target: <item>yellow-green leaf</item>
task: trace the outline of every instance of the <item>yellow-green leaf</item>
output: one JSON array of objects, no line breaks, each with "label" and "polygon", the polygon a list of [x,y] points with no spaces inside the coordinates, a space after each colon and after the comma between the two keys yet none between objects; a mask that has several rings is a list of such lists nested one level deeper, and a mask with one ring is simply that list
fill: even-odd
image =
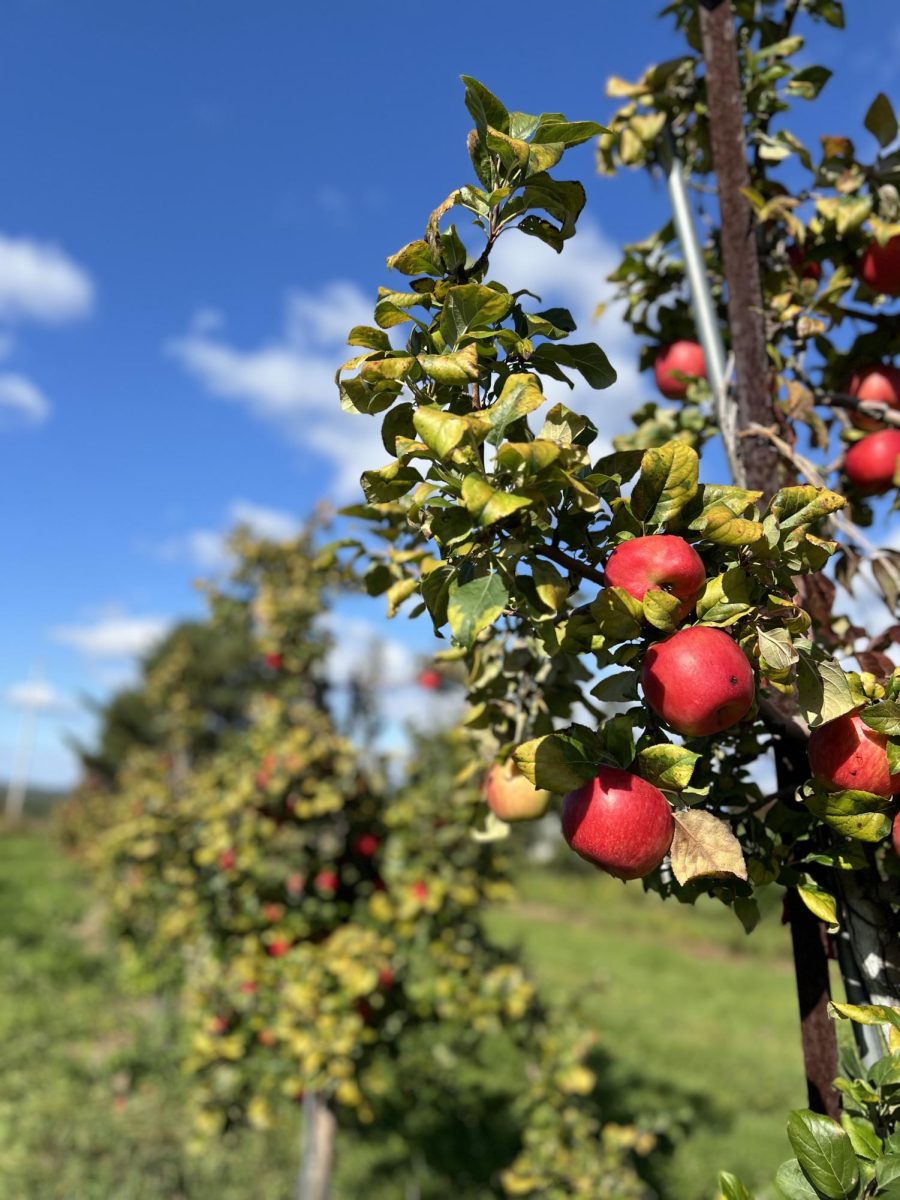
[{"label": "yellow-green leaf", "polygon": [[675,829],[670,855],[673,874],[679,883],[683,885],[697,878],[737,876],[741,880],[747,880],[747,870],[740,844],[726,823],[712,814],[703,810],[674,811]]}]

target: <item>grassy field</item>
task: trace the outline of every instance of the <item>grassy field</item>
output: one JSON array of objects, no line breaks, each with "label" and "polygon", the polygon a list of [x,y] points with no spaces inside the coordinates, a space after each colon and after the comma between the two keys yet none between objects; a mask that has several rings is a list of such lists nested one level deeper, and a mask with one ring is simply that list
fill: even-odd
[{"label": "grassy field", "polygon": [[[788,940],[774,910],[749,940],[732,915],[710,904],[694,911],[673,906],[594,874],[564,874],[533,868],[523,874],[519,902],[490,916],[493,934],[522,948],[548,994],[576,1006],[601,1037],[598,1061],[607,1118],[641,1119],[666,1131],[664,1151],[648,1164],[649,1175],[663,1200],[702,1200],[715,1195],[715,1172],[724,1166],[761,1185],[789,1152],[783,1130],[786,1111],[804,1101]],[[181,1139],[183,1091],[177,1068],[177,1030],[164,1004],[123,994],[95,917],[88,884],[46,837],[36,832],[0,838],[0,948],[3,964],[0,998],[0,1200],[232,1200],[289,1196],[299,1129],[239,1136],[199,1160],[184,1155]],[[337,1200],[405,1200],[396,1146],[387,1139],[376,1145],[353,1141],[342,1150]]]}]

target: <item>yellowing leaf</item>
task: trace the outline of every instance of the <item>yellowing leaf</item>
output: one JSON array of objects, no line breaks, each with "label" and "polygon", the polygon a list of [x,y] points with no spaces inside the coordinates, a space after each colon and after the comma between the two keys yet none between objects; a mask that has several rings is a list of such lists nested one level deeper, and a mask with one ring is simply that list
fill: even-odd
[{"label": "yellowing leaf", "polygon": [[675,517],[697,493],[699,461],[696,451],[684,443],[672,441],[658,448],[648,449],[643,455],[640,475],[633,489],[631,500],[632,511],[638,520],[653,525],[661,525]]},{"label": "yellowing leaf", "polygon": [[674,811],[675,829],[670,855],[673,873],[678,882],[683,885],[697,878],[736,876],[743,880],[747,880],[747,870],[740,844],[725,821],[703,810]]}]

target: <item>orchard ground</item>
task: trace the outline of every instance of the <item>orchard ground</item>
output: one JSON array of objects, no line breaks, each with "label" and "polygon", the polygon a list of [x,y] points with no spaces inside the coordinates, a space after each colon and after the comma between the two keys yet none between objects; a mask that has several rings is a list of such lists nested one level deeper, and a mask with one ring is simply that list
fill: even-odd
[{"label": "orchard ground", "polygon": [[[752,938],[746,938],[732,914],[709,903],[691,911],[584,869],[561,872],[528,866],[519,871],[519,900],[489,916],[494,934],[522,946],[545,988],[559,998],[582,1004],[587,1022],[601,1033],[597,1060],[607,1120],[642,1120],[664,1132],[663,1149],[645,1165],[662,1200],[700,1200],[714,1195],[716,1168],[735,1169],[751,1184],[762,1185],[789,1154],[783,1113],[804,1102],[788,936],[772,907]],[[3,976],[0,986],[0,1070],[5,1081],[0,1106],[0,1199],[170,1200],[235,1200],[253,1195],[289,1196],[298,1147],[297,1128],[233,1136],[199,1159],[187,1157],[181,1144],[183,1089],[177,1066],[175,1015],[164,999],[129,996],[117,975],[88,881],[64,858],[43,825],[0,840]],[[335,1196],[388,1200],[406,1194],[411,1175],[388,1134],[370,1138],[347,1135],[340,1156]],[[491,1146],[479,1143],[477,1108],[422,1135],[446,1139],[449,1164],[454,1138],[469,1138],[473,1175],[491,1164]],[[430,1171],[418,1179],[421,1198],[447,1196],[451,1181]],[[495,1193],[455,1174],[451,1194],[479,1199]],[[498,1048],[499,1071],[492,1072],[490,1105],[503,1101],[502,1048]],[[669,1023],[663,1014],[675,1008],[679,1020]]]}]

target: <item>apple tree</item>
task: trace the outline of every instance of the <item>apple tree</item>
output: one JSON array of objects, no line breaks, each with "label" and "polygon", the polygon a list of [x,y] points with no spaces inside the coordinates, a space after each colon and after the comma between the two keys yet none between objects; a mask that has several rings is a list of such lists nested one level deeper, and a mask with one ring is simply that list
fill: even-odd
[{"label": "apple tree", "polygon": [[[347,511],[366,522],[367,588],[387,596],[388,610],[427,615],[468,673],[468,725],[483,736],[486,761],[513,759],[535,786],[565,795],[562,830],[575,850],[601,867],[688,904],[707,893],[731,907],[749,932],[759,919],[758,890],[781,886],[795,948],[810,1107],[836,1115],[840,1104],[822,925],[837,931],[849,1000],[894,1008],[900,996],[900,872],[891,836],[900,753],[900,676],[888,651],[897,637],[897,552],[876,549],[860,529],[873,521],[870,496],[894,490],[899,474],[895,431],[900,396],[884,391],[890,382],[900,225],[896,120],[885,96],[876,97],[864,120],[878,144],[867,162],[846,136],[825,136],[817,156],[783,126],[791,103],[813,101],[829,77],[826,67],[796,66],[800,19],[843,25],[837,0],[696,3],[678,0],[668,5],[684,50],[633,84],[615,78],[609,90],[625,102],[605,129],[552,112],[536,116],[508,110],[482,83],[464,77],[473,176],[437,207],[420,237],[388,257],[387,266],[407,281],[380,289],[371,325],[353,328],[347,341],[360,351],[337,376],[343,408],[380,422],[387,461],[362,474],[364,501]],[[565,254],[585,202],[581,185],[556,173],[568,147],[596,136],[603,172],[630,166],[688,174],[702,198],[717,187],[722,224],[709,215],[706,243],[680,246],[673,221],[627,251],[613,278],[663,395],[677,403],[644,405],[611,454],[592,450],[615,373],[598,345],[576,340],[573,316],[493,277],[490,256],[499,237],[536,237]],[[885,603],[881,628],[864,629],[840,612],[841,594],[869,581]],[[546,399],[545,385],[580,377],[597,395],[584,413]],[[886,1042],[877,1034],[859,1046],[868,1063],[882,1055]],[[808,746],[819,730],[824,755],[810,763]],[[697,265],[689,288],[684,264],[691,250]],[[700,474],[702,451],[718,475]]]}]

